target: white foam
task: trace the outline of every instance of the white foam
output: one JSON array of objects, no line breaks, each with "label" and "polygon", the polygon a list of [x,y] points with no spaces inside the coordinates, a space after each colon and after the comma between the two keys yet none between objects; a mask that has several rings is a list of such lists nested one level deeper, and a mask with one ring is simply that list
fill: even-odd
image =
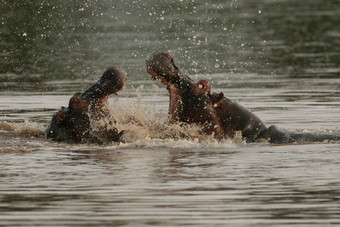
[{"label": "white foam", "polygon": [[43,137],[45,128],[44,125],[34,122],[29,121],[25,121],[20,123],[16,123],[4,121],[0,121],[0,134],[2,134],[10,136],[32,137]]}]

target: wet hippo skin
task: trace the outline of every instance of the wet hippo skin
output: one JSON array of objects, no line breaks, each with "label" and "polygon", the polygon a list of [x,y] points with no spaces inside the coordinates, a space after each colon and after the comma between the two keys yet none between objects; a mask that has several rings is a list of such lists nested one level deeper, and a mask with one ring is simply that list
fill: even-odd
[{"label": "wet hippo skin", "polygon": [[[93,118],[99,119],[110,113],[108,106],[108,99],[109,95],[114,94],[121,90],[125,87],[127,76],[125,72],[120,69],[115,67],[111,67],[106,70],[98,81],[83,93],[77,92],[70,98],[68,107],[63,107],[57,112],[53,116],[50,124],[46,130],[46,137],[58,142],[62,141],[78,143],[81,142],[100,142],[91,134],[90,113]],[[113,141],[118,141],[123,133],[114,129],[110,129],[102,128],[100,133],[106,136],[106,139]]]},{"label": "wet hippo skin", "polygon": [[202,80],[197,83],[181,71],[175,64],[172,56],[167,53],[154,53],[147,58],[146,62],[147,72],[151,75],[153,80],[158,80],[167,87],[169,94],[169,122],[180,122],[201,124],[205,133],[209,134],[213,133],[217,139],[228,137],[233,137],[237,131],[241,132],[244,139],[248,142],[254,142],[263,139],[267,140],[271,143],[280,144],[290,143],[321,142],[326,140],[331,141],[340,141],[340,135],[336,134],[318,133],[287,133],[279,130],[274,126],[267,127],[258,117],[242,106],[225,97],[223,93],[212,93],[210,84],[207,80]]},{"label": "wet hippo skin", "polygon": [[152,78],[161,81],[168,89],[170,98],[169,111],[169,119],[171,123],[181,122],[190,123],[195,123],[203,125],[204,132],[209,134],[214,133],[215,136],[219,138],[223,136],[223,130],[222,128],[212,101],[206,93],[211,92],[203,85],[207,85],[205,81],[201,81],[201,84],[197,84],[190,78],[182,73],[173,62],[172,56],[164,53],[160,53],[150,56],[147,60],[147,70],[152,76]]}]

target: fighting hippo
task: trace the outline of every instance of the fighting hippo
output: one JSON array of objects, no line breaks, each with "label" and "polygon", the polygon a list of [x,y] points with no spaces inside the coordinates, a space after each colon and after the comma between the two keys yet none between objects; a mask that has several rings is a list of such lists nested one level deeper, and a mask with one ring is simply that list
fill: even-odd
[{"label": "fighting hippo", "polygon": [[146,59],[147,72],[151,75],[153,80],[158,80],[168,88],[170,101],[169,106],[169,122],[176,122],[195,123],[203,126],[203,132],[209,134],[213,133],[217,139],[228,137],[233,137],[237,131],[241,132],[244,139],[248,142],[254,142],[263,139],[268,140],[270,143],[281,144],[287,143],[322,142],[326,140],[331,141],[340,141],[340,135],[323,133],[287,133],[279,130],[274,126],[267,127],[258,117],[242,106],[225,97],[223,93],[212,93],[210,84],[207,80],[202,80],[197,83],[181,71],[175,64],[172,56],[167,53],[154,53]]},{"label": "fighting hippo", "polygon": [[[98,119],[110,113],[108,106],[108,97],[112,94],[117,94],[117,92],[124,89],[126,84],[127,74],[121,69],[115,67],[111,67],[106,70],[98,81],[84,92],[82,93],[78,92],[74,94],[69,101],[68,107],[63,107],[53,115],[51,123],[46,130],[46,137],[58,142],[60,141],[71,142],[75,142],[75,143],[92,141],[99,142],[96,137],[93,136],[91,128],[90,116],[95,119]],[[106,140],[115,141],[119,141],[122,134],[115,129],[107,129],[105,127],[101,128],[99,133],[104,136],[105,136]]]}]

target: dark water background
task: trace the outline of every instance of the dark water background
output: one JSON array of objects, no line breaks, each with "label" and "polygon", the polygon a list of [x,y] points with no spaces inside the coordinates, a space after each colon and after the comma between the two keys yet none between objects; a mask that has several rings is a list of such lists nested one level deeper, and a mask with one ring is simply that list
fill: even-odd
[{"label": "dark water background", "polygon": [[55,1],[1,0],[0,7],[0,226],[61,226],[106,226],[335,226],[340,225],[340,145],[327,143],[279,146],[258,143],[250,144],[234,141],[226,143],[202,142],[195,140],[164,140],[144,138],[127,144],[91,145],[56,144],[44,139],[43,132],[54,111],[66,104],[71,94],[82,90],[95,81],[108,66],[118,66],[129,73],[128,87],[120,96],[120,106],[136,102],[136,87],[144,86],[138,94],[142,97],[142,104],[152,111],[166,116],[168,102],[165,89],[149,79],[145,69],[145,58],[154,51],[168,51],[174,55],[176,63],[189,75],[195,79],[204,78],[210,80],[214,91],[223,91],[226,96],[238,101],[255,113],[268,125],[275,124],[282,128],[295,131],[299,130],[340,132],[340,2],[336,0],[249,0],[245,1],[199,0],[100,1],[90,0]]},{"label": "dark water background", "polygon": [[16,90],[50,91],[54,86],[41,86],[44,82],[65,79],[86,79],[96,77],[108,66],[115,65],[125,69],[129,74],[132,81],[145,79],[145,57],[155,51],[170,51],[178,58],[178,62],[189,74],[202,73],[229,73],[233,72],[270,74],[283,73],[290,77],[320,77],[335,78],[339,76],[339,2],[334,0],[312,1],[251,1],[146,1],[71,1],[67,4],[62,1],[3,1],[1,8],[1,59],[1,90]]}]

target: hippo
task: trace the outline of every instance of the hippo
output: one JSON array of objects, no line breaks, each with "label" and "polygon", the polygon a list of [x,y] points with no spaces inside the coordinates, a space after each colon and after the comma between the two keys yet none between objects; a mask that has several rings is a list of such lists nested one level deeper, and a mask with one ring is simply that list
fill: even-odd
[{"label": "hippo", "polygon": [[231,138],[235,136],[236,132],[241,132],[243,139],[248,142],[255,142],[265,140],[274,144],[302,143],[330,141],[340,141],[340,134],[318,133],[290,133],[279,130],[276,126],[267,127],[257,116],[239,104],[225,97],[223,93],[215,93],[211,92],[211,84],[206,80],[194,81],[180,70],[174,62],[173,56],[168,53],[158,52],[149,56],[146,60],[146,67],[153,80],[158,80],[165,86],[169,92],[169,123],[180,123],[197,124],[202,125],[202,133],[213,134],[216,139]]},{"label": "hippo", "polygon": [[[108,98],[111,94],[115,94],[125,88],[127,78],[127,74],[121,69],[114,67],[110,67],[105,71],[100,79],[83,93],[79,92],[76,93],[70,98],[68,107],[63,107],[57,112],[53,116],[50,124],[46,130],[46,137],[58,142],[70,142],[74,143],[91,142],[100,142],[97,137],[93,136],[91,128],[90,116],[95,119],[99,119],[106,116],[110,113],[108,106]],[[101,128],[99,133],[104,136],[110,141],[119,141],[123,133],[118,131],[117,129],[108,129],[104,128]]]}]

